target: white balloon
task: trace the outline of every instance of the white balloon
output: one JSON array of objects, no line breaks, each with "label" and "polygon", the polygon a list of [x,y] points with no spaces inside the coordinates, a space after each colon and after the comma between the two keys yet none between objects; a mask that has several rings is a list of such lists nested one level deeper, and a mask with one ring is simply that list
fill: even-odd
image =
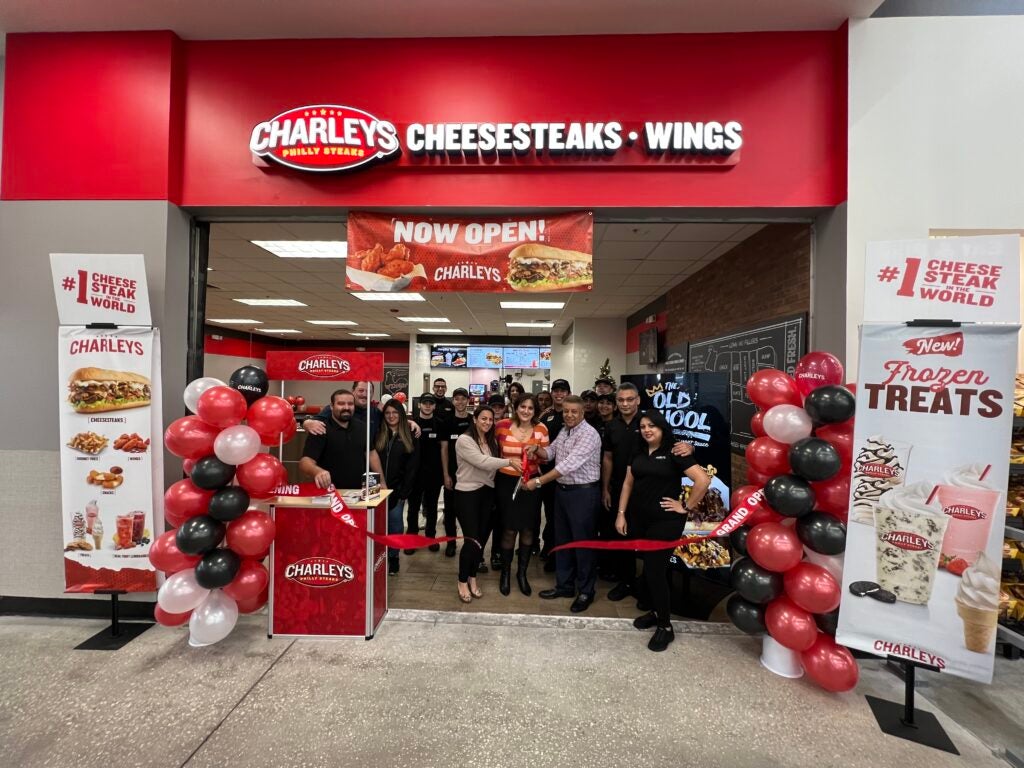
[{"label": "white balloon", "polygon": [[385,405],[392,399],[392,395],[388,394],[384,394],[381,398],[380,402],[381,406]]},{"label": "white balloon", "polygon": [[196,413],[197,403],[200,396],[206,390],[215,386],[225,386],[224,382],[218,379],[211,377],[201,377],[190,382],[186,387],[183,394],[183,399],[186,406],[192,413]]},{"label": "white balloon", "polygon": [[824,555],[816,552],[805,546],[804,551],[806,559],[810,562],[826,569],[841,585],[845,558],[845,553],[834,555]]},{"label": "white balloon", "polygon": [[222,592],[220,588],[211,591],[207,598],[194,610],[189,620],[190,638],[189,642],[193,647],[212,644],[220,641],[230,633],[236,624],[238,616],[237,603]]},{"label": "white balloon", "polygon": [[157,602],[167,613],[185,613],[196,608],[208,597],[209,590],[200,586],[195,579],[194,567],[174,574],[167,579],[158,591]]},{"label": "white balloon", "polygon": [[246,425],[236,425],[224,429],[216,436],[214,444],[214,452],[218,459],[230,465],[237,466],[250,461],[260,451],[261,443],[259,434],[253,429]]},{"label": "white balloon", "polygon": [[794,405],[785,404],[774,406],[766,411],[763,418],[763,427],[766,434],[770,437],[782,443],[791,444],[811,435],[813,428],[813,423],[811,418],[803,408]]}]

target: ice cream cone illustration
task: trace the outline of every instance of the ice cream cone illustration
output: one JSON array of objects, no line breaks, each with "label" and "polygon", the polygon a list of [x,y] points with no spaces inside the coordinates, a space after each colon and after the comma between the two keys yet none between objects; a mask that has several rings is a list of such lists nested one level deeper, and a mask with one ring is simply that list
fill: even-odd
[{"label": "ice cream cone illustration", "polygon": [[93,525],[92,536],[97,550],[101,549],[104,531],[103,530],[102,522],[97,518]]},{"label": "ice cream cone illustration", "polygon": [[997,625],[999,582],[1000,574],[998,568],[987,557],[984,553],[979,553],[975,564],[964,571],[955,599],[957,612],[963,622],[965,647],[970,651],[980,653],[988,653],[992,645]]}]

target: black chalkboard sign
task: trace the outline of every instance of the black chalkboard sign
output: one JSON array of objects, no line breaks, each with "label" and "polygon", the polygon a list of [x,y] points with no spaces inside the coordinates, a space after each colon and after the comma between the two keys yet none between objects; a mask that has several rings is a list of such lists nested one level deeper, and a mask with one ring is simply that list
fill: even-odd
[{"label": "black chalkboard sign", "polygon": [[755,327],[689,343],[688,366],[690,372],[717,372],[728,373],[730,378],[731,424],[731,450],[741,455],[754,437],[749,430],[750,421],[756,410],[746,393],[746,382],[755,371],[766,368],[776,368],[792,375],[799,360],[806,352],[806,313],[769,321]]}]

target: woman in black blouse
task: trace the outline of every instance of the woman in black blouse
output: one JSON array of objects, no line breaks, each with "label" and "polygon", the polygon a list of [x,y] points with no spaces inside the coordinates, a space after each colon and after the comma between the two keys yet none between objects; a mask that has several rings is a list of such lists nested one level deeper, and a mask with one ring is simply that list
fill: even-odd
[{"label": "woman in black blouse", "polygon": [[[659,411],[650,409],[641,417],[640,432],[645,444],[644,449],[638,452],[628,469],[619,501],[615,526],[620,535],[629,535],[633,538],[673,541],[681,537],[688,513],[698,505],[709,487],[712,480],[691,456],[674,456],[671,451],[674,439],[670,426]],[[642,553],[645,575],[650,591],[654,610],[637,618],[633,624],[639,629],[657,628],[647,647],[653,651],[664,651],[674,638],[670,617],[670,588],[668,566],[673,549]],[[681,502],[681,482],[684,475],[694,482],[686,506]]]},{"label": "woman in black blouse", "polygon": [[[403,517],[406,501],[412,490],[419,461],[418,443],[413,438],[404,406],[397,400],[392,399],[383,407],[382,422],[372,448],[372,453],[378,457],[383,471],[383,485],[393,491],[388,498],[388,534],[403,533]],[[396,575],[399,571],[399,550],[389,547],[388,552],[389,574]]]}]

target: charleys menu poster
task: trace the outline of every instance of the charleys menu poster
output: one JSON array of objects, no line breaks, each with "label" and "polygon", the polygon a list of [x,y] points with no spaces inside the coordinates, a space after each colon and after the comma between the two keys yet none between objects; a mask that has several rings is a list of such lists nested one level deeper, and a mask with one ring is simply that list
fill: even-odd
[{"label": "charleys menu poster", "polygon": [[157,381],[159,373],[159,330],[128,327],[115,330],[92,330],[77,326],[62,326],[59,332],[58,406],[60,417],[62,520],[66,592],[93,592],[99,588],[149,593],[157,588],[157,575],[148,558],[150,543],[163,520],[153,478],[156,471],[161,477],[162,437]]},{"label": "charleys menu poster", "polygon": [[836,641],[881,656],[891,655],[938,667],[944,672],[983,682],[991,681],[1000,597],[1000,582],[1018,325],[966,324],[961,327],[917,327],[899,323],[867,323],[862,326],[849,517],[841,606]]},{"label": "charleys menu poster", "polygon": [[593,214],[587,212],[501,217],[450,217],[351,212],[348,219],[348,253],[346,269],[346,288],[353,291],[390,292],[464,292],[531,293],[591,291],[593,284]]}]

